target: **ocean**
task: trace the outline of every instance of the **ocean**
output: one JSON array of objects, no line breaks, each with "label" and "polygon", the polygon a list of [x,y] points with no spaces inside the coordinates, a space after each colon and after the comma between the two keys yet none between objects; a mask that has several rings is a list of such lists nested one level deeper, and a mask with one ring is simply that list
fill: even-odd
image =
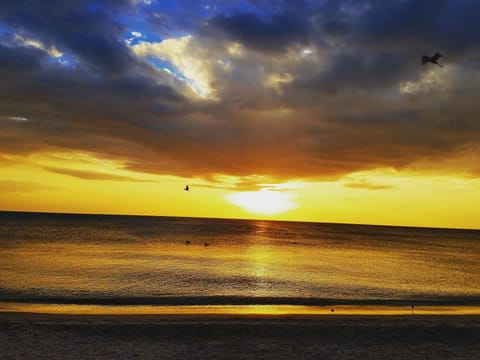
[{"label": "ocean", "polygon": [[278,305],[301,306],[376,305],[480,305],[480,230],[468,230],[273,221],[164,217],[0,212],[0,309],[12,308],[20,309],[35,305],[46,305],[58,307],[87,306],[133,307],[224,306],[249,306]]}]

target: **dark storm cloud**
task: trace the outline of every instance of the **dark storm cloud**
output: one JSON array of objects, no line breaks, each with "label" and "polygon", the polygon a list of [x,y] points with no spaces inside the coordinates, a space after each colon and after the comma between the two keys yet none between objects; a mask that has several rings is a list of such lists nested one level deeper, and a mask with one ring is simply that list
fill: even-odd
[{"label": "dark storm cloud", "polygon": [[[90,1],[57,1],[49,6],[44,2],[18,1],[4,1],[0,6],[0,20],[20,32],[29,35],[35,39],[43,41],[47,46],[53,44],[59,47],[59,51],[68,51],[73,53],[83,61],[83,63],[105,71],[115,72],[124,70],[134,62],[134,60],[125,45],[118,40],[123,28],[115,22],[106,10],[111,2],[101,3],[94,7]],[[126,6],[123,2],[117,2],[116,7]]]},{"label": "dark storm cloud", "polygon": [[[188,30],[192,37],[184,49],[173,46],[178,66],[163,48],[167,70],[154,68],[122,39],[126,33],[137,29],[128,27],[127,17],[146,14],[149,9],[145,3],[140,9],[133,1],[59,1],[47,9],[43,2],[0,1],[0,154],[27,155],[38,152],[84,151],[103,157],[122,161],[127,169],[157,174],[168,174],[215,179],[215,174],[245,176],[235,188],[254,189],[259,184],[295,178],[332,179],[356,171],[382,167],[409,168],[428,162],[432,167],[449,158],[460,158],[465,154],[475,160],[480,153],[480,105],[477,99],[480,88],[480,22],[480,5],[475,1],[372,1],[331,1],[318,2],[260,2],[255,12],[249,6],[222,13],[220,2],[217,11],[194,19]],[[215,93],[216,99],[202,99],[194,96],[180,65],[195,63]],[[420,65],[421,55],[436,52],[446,53],[445,68]],[[167,8],[150,10],[167,18],[169,23],[180,27],[187,20],[177,21],[177,13]],[[236,52],[228,52],[232,40],[244,46]],[[54,58],[49,52],[52,47],[65,54],[65,58]],[[457,165],[477,175],[470,161]],[[377,188],[372,184],[352,183],[347,185]],[[72,174],[92,178],[103,174]],[[253,175],[267,175],[268,181],[263,181]],[[33,46],[24,39],[40,42]],[[153,19],[144,19],[150,26]]]},{"label": "dark storm cloud", "polygon": [[3,80],[2,82],[4,85],[8,79],[16,79],[19,77],[28,76],[29,74],[36,73],[41,70],[41,60],[47,57],[45,53],[37,49],[23,49],[25,48],[16,49],[4,46],[0,44],[0,74]]},{"label": "dark storm cloud", "polygon": [[476,49],[480,43],[480,24],[478,20],[480,13],[478,2],[471,0],[447,1],[449,0],[427,1],[405,0],[365,1],[336,1],[330,0],[323,5],[314,17],[317,25],[324,38],[336,39],[341,43],[348,43],[352,48],[375,49],[389,49],[393,52],[410,51],[419,51],[423,52],[442,51],[455,58],[466,52]]},{"label": "dark storm cloud", "polygon": [[323,93],[335,93],[351,89],[374,90],[389,87],[397,84],[399,80],[411,78],[412,72],[409,72],[409,67],[404,65],[408,59],[386,52],[352,52],[346,51],[333,57],[330,64],[326,64],[326,66],[316,74],[309,78],[300,80],[300,86],[313,91],[317,90]]},{"label": "dark storm cloud", "polygon": [[290,44],[306,43],[308,39],[309,26],[308,19],[301,18],[293,14],[276,14],[266,21],[257,15],[252,13],[237,13],[229,16],[223,15],[219,15],[215,17],[210,21],[210,25],[217,28],[226,33],[228,37],[235,41],[238,41],[245,46],[256,50],[277,52],[284,51]]}]

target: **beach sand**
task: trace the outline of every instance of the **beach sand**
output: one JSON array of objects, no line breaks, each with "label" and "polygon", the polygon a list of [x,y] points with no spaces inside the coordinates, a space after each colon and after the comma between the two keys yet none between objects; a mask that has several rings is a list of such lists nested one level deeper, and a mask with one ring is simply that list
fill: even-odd
[{"label": "beach sand", "polygon": [[0,339],[1,359],[223,359],[476,359],[480,359],[480,316],[455,315],[451,316],[436,315],[394,316],[336,315],[296,316],[228,315],[77,315],[0,312]]}]

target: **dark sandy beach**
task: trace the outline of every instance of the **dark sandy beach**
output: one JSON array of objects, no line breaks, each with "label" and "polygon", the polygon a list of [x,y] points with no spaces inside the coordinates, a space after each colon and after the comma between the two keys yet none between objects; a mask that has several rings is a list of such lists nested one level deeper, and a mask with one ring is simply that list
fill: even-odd
[{"label": "dark sandy beach", "polygon": [[480,359],[480,316],[325,316],[321,316],[195,315],[74,315],[18,313],[0,313],[0,347],[2,351],[2,359],[208,359],[217,358],[242,359],[402,359]]}]

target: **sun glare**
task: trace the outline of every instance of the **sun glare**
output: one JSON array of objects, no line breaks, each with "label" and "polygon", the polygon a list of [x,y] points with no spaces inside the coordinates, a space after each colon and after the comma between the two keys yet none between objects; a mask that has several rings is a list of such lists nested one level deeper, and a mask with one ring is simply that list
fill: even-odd
[{"label": "sun glare", "polygon": [[228,201],[235,205],[236,205],[251,213],[265,215],[273,215],[288,211],[296,208],[297,206],[292,199],[291,195],[286,193],[264,189],[258,191],[240,192],[232,194],[227,197]]}]

